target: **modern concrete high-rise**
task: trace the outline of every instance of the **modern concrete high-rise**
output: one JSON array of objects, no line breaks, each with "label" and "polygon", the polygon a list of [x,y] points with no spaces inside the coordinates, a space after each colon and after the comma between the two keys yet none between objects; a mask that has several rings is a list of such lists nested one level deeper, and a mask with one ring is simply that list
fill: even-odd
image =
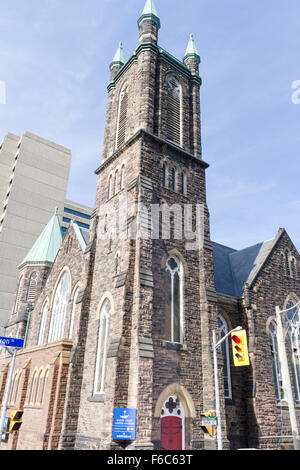
[{"label": "modern concrete high-rise", "polygon": [[[21,138],[13,134],[9,133],[4,137],[0,145],[0,333],[13,307],[17,281],[17,268],[24,258],[44,228],[57,206],[59,218],[63,221],[65,209],[71,208],[75,213],[69,218],[82,221],[81,212],[87,217],[89,213],[88,208],[66,200],[66,194],[72,155],[69,149],[28,132],[25,132]],[[88,218],[85,222],[88,226]]]}]

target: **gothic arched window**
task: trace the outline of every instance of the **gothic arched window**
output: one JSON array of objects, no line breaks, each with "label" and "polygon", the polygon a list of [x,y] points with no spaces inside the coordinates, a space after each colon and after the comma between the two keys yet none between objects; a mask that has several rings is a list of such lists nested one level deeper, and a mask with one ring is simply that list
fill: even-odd
[{"label": "gothic arched window", "polygon": [[107,298],[103,303],[101,308],[100,315],[100,321],[98,337],[98,344],[97,349],[96,364],[94,386],[94,394],[104,394],[105,380],[106,366],[107,350],[109,334],[110,315],[111,307],[111,303]]},{"label": "gothic arched window", "polygon": [[182,142],[182,129],[181,131],[182,121],[181,117],[182,111],[181,112],[182,105],[182,92],[181,87],[177,80],[173,77],[169,77],[167,83],[168,90],[167,109],[167,138],[180,146]]},{"label": "gothic arched window", "polygon": [[113,179],[112,175],[110,175],[108,185],[108,199],[110,199],[113,195]]},{"label": "gothic arched window", "polygon": [[73,297],[72,309],[71,314],[70,324],[69,333],[69,338],[72,339],[73,329],[74,321],[75,317],[75,313],[76,305],[78,297],[80,290],[80,288],[78,287],[75,292],[75,293]]},{"label": "gothic arched window", "polygon": [[186,174],[187,173],[183,172],[181,174],[181,194],[184,195],[186,194]]},{"label": "gothic arched window", "polygon": [[116,170],[114,180],[114,194],[117,194],[119,190],[119,174],[118,170]]},{"label": "gothic arched window", "polygon": [[59,340],[63,338],[64,330],[65,318],[69,299],[70,291],[70,275],[65,271],[60,280],[55,293],[53,304],[51,320],[50,329],[49,334],[48,341],[51,342]]},{"label": "gothic arched window", "polygon": [[166,307],[165,311],[166,315],[165,324],[165,339],[170,342],[179,343],[183,343],[183,272],[181,264],[175,257],[170,257],[166,263],[165,274],[165,285]]},{"label": "gothic arched window", "polygon": [[[223,368],[224,390],[224,394],[225,398],[232,398],[231,378],[230,365],[229,342],[228,338],[224,340],[221,346],[223,359]],[[218,317],[218,337],[220,341],[229,331],[227,323],[225,321],[222,317]]]},{"label": "gothic arched window", "polygon": [[42,345],[44,343],[44,339],[46,323],[47,319],[49,303],[48,300],[44,303],[42,311],[42,317],[40,327],[40,329],[38,341],[38,345]]},{"label": "gothic arched window", "polygon": [[299,310],[299,306],[296,306],[294,301],[290,300],[287,304],[286,309],[286,324],[286,328],[288,340],[288,354],[290,358],[291,365],[293,376],[294,382],[294,386],[296,398],[296,402],[300,403],[300,329]]},{"label": "gothic arched window", "polygon": [[120,94],[119,103],[118,116],[117,127],[116,144],[116,148],[118,148],[125,142],[126,124],[127,117],[128,95],[128,89],[127,85],[125,85],[122,90]]},{"label": "gothic arched window", "polygon": [[269,335],[272,358],[273,373],[275,388],[276,398],[278,402],[284,399],[284,393],[281,374],[281,369],[278,352],[277,331],[277,327],[276,323],[272,320],[269,327]]},{"label": "gothic arched window", "polygon": [[172,190],[176,191],[177,189],[177,172],[175,168],[172,168]]},{"label": "gothic arched window", "polygon": [[121,190],[125,188],[125,165],[122,165],[121,169],[120,184],[120,188]]},{"label": "gothic arched window", "polygon": [[165,162],[163,165],[163,186],[167,188],[168,186],[168,166]]},{"label": "gothic arched window", "polygon": [[31,274],[28,287],[27,296],[27,302],[34,304],[36,296],[37,284],[38,278],[38,274],[39,273],[35,272]]}]

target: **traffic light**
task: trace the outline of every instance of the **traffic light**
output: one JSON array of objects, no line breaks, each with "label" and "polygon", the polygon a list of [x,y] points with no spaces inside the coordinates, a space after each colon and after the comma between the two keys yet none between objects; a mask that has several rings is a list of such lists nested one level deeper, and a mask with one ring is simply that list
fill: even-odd
[{"label": "traffic light", "polygon": [[17,431],[20,429],[22,422],[22,416],[24,412],[23,410],[13,410],[12,413],[9,428],[9,432],[12,432]]},{"label": "traffic light", "polygon": [[246,330],[239,330],[231,333],[232,348],[233,354],[234,365],[237,367],[243,366],[247,366],[250,364],[248,352]]},{"label": "traffic light", "polygon": [[[204,424],[200,426],[204,432],[210,434],[208,435],[212,436],[214,435],[214,431],[215,425],[211,425],[211,426]],[[215,417],[215,414],[212,412],[208,412],[206,413],[201,413],[200,418],[201,416],[201,422],[204,423],[209,422],[209,419],[206,418]]]}]

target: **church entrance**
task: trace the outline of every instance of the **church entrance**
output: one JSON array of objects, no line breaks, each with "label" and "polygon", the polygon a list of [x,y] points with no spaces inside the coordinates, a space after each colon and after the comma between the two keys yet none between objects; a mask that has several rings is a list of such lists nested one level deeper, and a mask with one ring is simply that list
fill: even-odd
[{"label": "church entrance", "polygon": [[184,411],[180,401],[177,396],[171,396],[165,403],[161,412],[161,441],[163,450],[184,450]]}]

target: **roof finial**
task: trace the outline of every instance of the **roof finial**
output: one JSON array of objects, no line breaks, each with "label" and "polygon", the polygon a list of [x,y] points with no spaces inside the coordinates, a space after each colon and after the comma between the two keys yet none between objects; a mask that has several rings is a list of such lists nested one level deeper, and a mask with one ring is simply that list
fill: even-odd
[{"label": "roof finial", "polygon": [[122,42],[120,42],[112,62],[110,66],[110,69],[112,69],[112,67],[117,66],[121,67],[123,66],[125,62],[124,60],[123,47]]},{"label": "roof finial", "polygon": [[194,39],[193,34],[190,34],[190,38],[188,44],[185,55],[183,60],[185,61],[185,59],[189,58],[193,58],[200,62],[200,57],[197,50]]},{"label": "roof finial", "polygon": [[138,21],[138,25],[140,28],[140,24],[145,20],[151,20],[155,23],[156,23],[158,31],[160,28],[160,20],[157,14],[157,12],[153,0],[146,0],[146,2],[141,16]]}]

